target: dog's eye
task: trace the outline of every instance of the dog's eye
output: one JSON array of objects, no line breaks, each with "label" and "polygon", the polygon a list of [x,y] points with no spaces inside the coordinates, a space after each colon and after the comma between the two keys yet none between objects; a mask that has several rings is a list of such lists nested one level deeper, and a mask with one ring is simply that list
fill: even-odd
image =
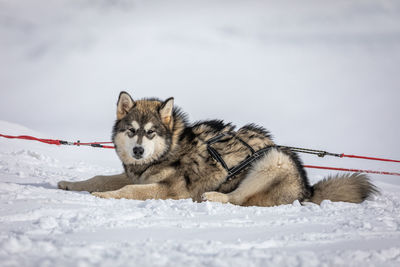
[{"label": "dog's eye", "polygon": [[137,133],[135,132],[137,131],[133,128],[130,128],[129,131],[133,134]]},{"label": "dog's eye", "polygon": [[150,135],[155,132],[153,130],[149,130],[148,129],[147,134]]}]

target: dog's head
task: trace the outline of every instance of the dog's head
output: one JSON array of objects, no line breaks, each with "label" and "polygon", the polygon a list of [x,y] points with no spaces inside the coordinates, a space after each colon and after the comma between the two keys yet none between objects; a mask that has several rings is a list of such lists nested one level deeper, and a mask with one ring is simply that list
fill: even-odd
[{"label": "dog's head", "polygon": [[169,151],[172,143],[174,120],[174,99],[172,98],[162,101],[155,99],[147,99],[134,101],[130,95],[125,92],[121,92],[117,104],[117,120],[114,126],[112,138],[118,155],[125,165],[132,164],[138,165],[150,163],[159,159]]}]

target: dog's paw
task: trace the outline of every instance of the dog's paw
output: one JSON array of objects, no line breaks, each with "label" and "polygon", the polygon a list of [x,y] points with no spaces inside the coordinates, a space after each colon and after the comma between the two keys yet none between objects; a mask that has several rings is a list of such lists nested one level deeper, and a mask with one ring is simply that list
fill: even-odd
[{"label": "dog's paw", "polygon": [[116,192],[110,191],[106,192],[93,192],[91,193],[92,195],[97,197],[109,199],[110,198],[121,198],[116,194],[114,193]]},{"label": "dog's paw", "polygon": [[202,195],[202,200],[204,201],[208,201],[224,203],[228,203],[229,201],[229,196],[226,194],[221,193],[217,192],[207,192]]},{"label": "dog's paw", "polygon": [[72,183],[67,181],[59,181],[57,185],[59,189],[66,190],[74,190],[71,188]]}]

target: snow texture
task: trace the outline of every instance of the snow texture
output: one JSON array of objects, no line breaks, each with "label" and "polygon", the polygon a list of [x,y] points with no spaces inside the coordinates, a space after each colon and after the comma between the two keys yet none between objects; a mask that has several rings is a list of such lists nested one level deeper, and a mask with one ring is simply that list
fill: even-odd
[{"label": "snow texture", "polygon": [[[375,181],[383,193],[369,201],[359,204],[324,201],[319,205],[311,204],[301,205],[297,200],[293,204],[267,208],[261,207],[245,207],[209,202],[196,203],[191,200],[110,200],[97,198],[86,192],[61,191],[55,187],[60,179],[81,180],[99,174],[116,174],[122,169],[112,150],[83,147],[58,147],[29,141],[0,139],[0,266],[233,266],[400,266],[400,183],[385,184]],[[16,131],[22,134],[35,134],[34,132],[14,124],[0,121],[0,130]],[[106,162],[103,157],[111,159]]]},{"label": "snow texture", "polygon": [[[122,89],[130,92],[134,98],[174,96],[176,104],[189,114],[191,121],[212,118],[225,119],[239,126],[253,122],[270,129],[278,144],[326,150],[332,152],[399,159],[400,113],[400,2],[396,0],[306,0],[302,1],[280,0],[185,0],[58,0],[18,1],[0,0],[0,133],[14,135],[24,134],[73,141],[108,141],[114,119],[117,96]],[[395,176],[371,175],[383,194],[359,205],[326,201],[319,205],[295,203],[272,208],[242,207],[212,203],[194,203],[189,200],[143,201],[98,199],[89,194],[57,190],[56,183],[60,180],[83,180],[99,174],[114,174],[122,171],[121,164],[112,150],[81,147],[57,147],[30,141],[0,139],[0,266],[400,266],[400,179]],[[397,164],[347,159],[324,158],[302,155],[303,161],[308,164],[400,172]],[[307,169],[312,183],[335,172]]]}]

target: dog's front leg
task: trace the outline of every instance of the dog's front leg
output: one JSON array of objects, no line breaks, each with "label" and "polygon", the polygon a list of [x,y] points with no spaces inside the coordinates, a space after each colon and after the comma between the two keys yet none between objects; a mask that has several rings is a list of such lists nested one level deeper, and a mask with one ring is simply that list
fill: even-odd
[{"label": "dog's front leg", "polygon": [[76,191],[101,192],[119,189],[129,184],[132,184],[132,182],[125,173],[120,174],[108,176],[96,176],[90,179],[83,181],[73,182],[65,181],[61,181],[57,184],[59,189]]},{"label": "dog's front leg", "polygon": [[103,198],[112,198],[119,199],[123,198],[128,199],[144,200],[149,199],[165,199],[169,198],[168,189],[165,185],[158,183],[151,184],[147,184],[127,185],[122,188],[118,190],[105,192],[93,192],[92,195]]}]

